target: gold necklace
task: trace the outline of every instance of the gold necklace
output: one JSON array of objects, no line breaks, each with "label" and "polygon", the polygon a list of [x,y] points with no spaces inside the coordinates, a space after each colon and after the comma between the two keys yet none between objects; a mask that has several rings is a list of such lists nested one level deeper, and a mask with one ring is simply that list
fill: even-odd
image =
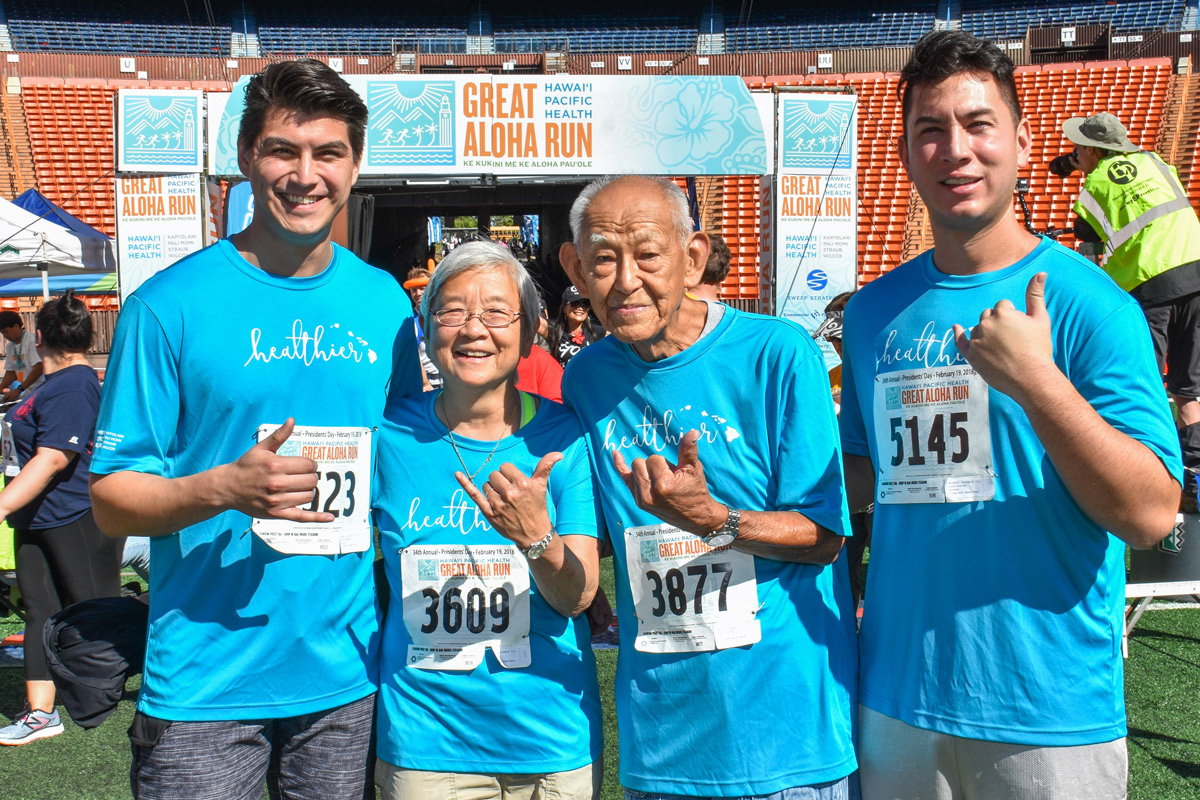
[{"label": "gold necklace", "polygon": [[475,478],[491,460],[497,450],[500,440],[496,441],[491,451],[477,470],[473,474],[468,468],[456,444],[453,432],[450,428],[450,424],[443,397],[439,392],[438,400],[442,401],[442,412],[448,431],[451,445],[464,471],[468,476],[470,481],[474,482]]}]

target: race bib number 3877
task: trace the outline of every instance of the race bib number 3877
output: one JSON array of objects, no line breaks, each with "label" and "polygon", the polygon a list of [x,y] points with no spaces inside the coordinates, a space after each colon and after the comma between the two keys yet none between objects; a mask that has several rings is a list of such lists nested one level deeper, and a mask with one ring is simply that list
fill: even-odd
[{"label": "race bib number 3877", "polygon": [[761,627],[756,617],[758,606],[756,575],[753,556],[727,548],[710,549],[700,538],[669,525],[660,524],[626,529],[625,536],[628,574],[639,627],[634,647],[641,652],[672,653],[711,651],[753,644],[761,640]]},{"label": "race bib number 3877", "polygon": [[987,382],[971,367],[965,364],[912,370],[876,375],[873,401],[878,464],[876,500],[882,504],[967,502],[991,500],[994,496],[994,474],[992,462]]}]

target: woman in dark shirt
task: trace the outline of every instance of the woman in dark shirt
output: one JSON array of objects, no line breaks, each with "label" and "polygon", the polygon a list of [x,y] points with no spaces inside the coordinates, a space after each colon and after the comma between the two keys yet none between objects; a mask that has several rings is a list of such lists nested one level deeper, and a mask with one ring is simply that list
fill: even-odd
[{"label": "woman in dark shirt", "polygon": [[607,332],[591,316],[589,300],[583,298],[575,286],[570,286],[564,291],[556,325],[552,329],[549,337],[550,353],[555,356],[564,369],[572,358],[584,347],[604,337]]},{"label": "woman in dark shirt", "polygon": [[5,416],[5,436],[11,436],[21,470],[0,493],[0,513],[15,529],[17,579],[27,608],[25,658],[26,708],[0,731],[0,745],[18,745],[60,734],[64,730],[54,705],[55,692],[42,645],[42,631],[48,618],[67,605],[93,598],[119,595],[120,543],[105,536],[93,521],[87,486],[94,430],[100,397],[99,380],[84,356],[92,340],[92,324],[86,307],[69,290],[64,297],[47,302],[36,316],[37,347],[45,366],[45,383]]}]

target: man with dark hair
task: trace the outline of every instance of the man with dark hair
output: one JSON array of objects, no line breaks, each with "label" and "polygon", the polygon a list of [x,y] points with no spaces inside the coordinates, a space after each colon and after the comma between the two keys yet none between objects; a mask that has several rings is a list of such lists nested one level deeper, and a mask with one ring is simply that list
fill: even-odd
[{"label": "man with dark hair", "polygon": [[316,61],[274,63],[250,81],[239,144],[239,165],[253,188],[256,214],[247,229],[179,262],[148,280],[127,300],[116,331],[91,468],[94,516],[109,536],[151,535],[152,586],[144,678],[131,734],[133,795],[140,800],[259,797],[266,778],[273,796],[361,799],[368,789],[378,630],[370,522],[371,429],[381,417],[391,375],[395,392],[420,391],[408,300],[395,280],[331,242],[331,229],[357,177],[366,107],[334,71]]},{"label": "man with dark hair", "polygon": [[[16,311],[0,311],[0,333],[5,341],[5,357],[3,378],[0,382],[0,395],[4,401],[13,401],[20,397],[22,393],[27,393],[42,383],[43,367],[36,346],[36,338],[34,332],[25,330],[20,316]],[[20,386],[13,386],[19,380]]]},{"label": "man with dark hair", "polygon": [[718,234],[708,233],[710,244],[710,253],[703,272],[698,283],[689,290],[689,296],[695,299],[715,302],[719,301],[719,288],[730,271],[731,253],[728,246],[722,237]]},{"label": "man with dark hair", "polygon": [[685,194],[671,182],[634,175],[591,182],[571,206],[573,240],[560,248],[562,266],[612,335],[584,349],[569,363],[563,383],[564,400],[577,412],[592,446],[603,511],[616,562],[621,645],[615,690],[620,737],[620,777],[628,798],[728,797],[833,800],[853,796],[855,761],[852,740],[855,631],[844,562],[834,563],[849,532],[836,429],[824,358],[810,336],[791,322],[685,297],[708,259],[708,236],[693,230]]},{"label": "man with dark hair", "polygon": [[1105,244],[1104,270],[1138,301],[1148,321],[1160,370],[1166,367],[1167,386],[1176,403],[1185,475],[1185,510],[1196,513],[1197,475],[1200,471],[1200,222],[1174,167],[1165,163],[1156,153],[1141,150],[1129,140],[1125,126],[1112,114],[1104,112],[1085,118],[1069,118],[1063,125],[1064,136],[1077,145],[1071,164],[1083,170],[1086,180],[1074,207],[1078,218],[1073,230],[1080,241]]},{"label": "man with dark hair", "polygon": [[859,290],[845,309],[841,425],[851,509],[876,501],[871,557],[861,635],[859,755],[864,798],[1061,797],[1125,798],[1127,767],[1121,649],[1125,546],[1150,547],[1172,530],[1180,493],[1178,444],[1143,317],[1136,303],[1088,261],[1051,241],[1025,232],[1013,211],[1017,170],[1027,164],[1031,146],[1030,124],[1012,103],[1012,65],[998,49],[960,30],[923,36],[901,76],[905,131],[898,144],[901,161],[928,208],[936,247]]}]

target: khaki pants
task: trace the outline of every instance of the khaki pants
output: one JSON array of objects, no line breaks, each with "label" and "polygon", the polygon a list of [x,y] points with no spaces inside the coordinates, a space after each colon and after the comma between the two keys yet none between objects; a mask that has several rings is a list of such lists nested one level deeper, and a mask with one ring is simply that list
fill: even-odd
[{"label": "khaki pants", "polygon": [[604,766],[601,758],[590,764],[574,770],[541,774],[488,774],[420,771],[400,768],[381,760],[376,761],[375,781],[381,790],[382,800],[426,800],[431,797],[446,800],[593,800],[599,798]]},{"label": "khaki pants", "polygon": [[859,760],[862,800],[1124,800],[1127,795],[1127,755],[1125,738],[1093,745],[1069,746],[1029,746],[969,739],[914,727],[859,705]]}]

